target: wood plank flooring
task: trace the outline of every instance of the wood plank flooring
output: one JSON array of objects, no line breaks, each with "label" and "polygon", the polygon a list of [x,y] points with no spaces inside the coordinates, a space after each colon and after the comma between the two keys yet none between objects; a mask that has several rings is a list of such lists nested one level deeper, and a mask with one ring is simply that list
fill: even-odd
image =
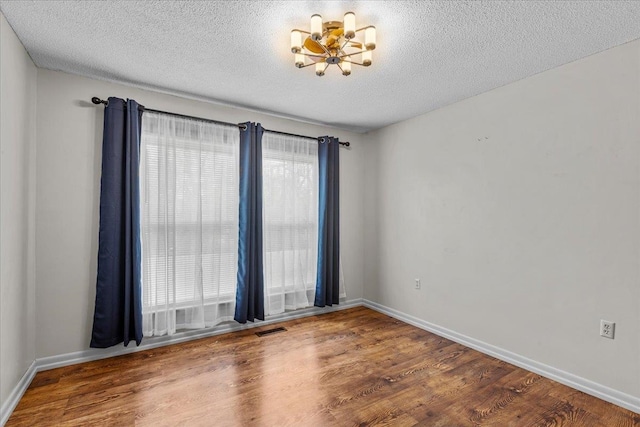
[{"label": "wood plank flooring", "polygon": [[[415,426],[640,426],[640,415],[631,412],[363,307],[320,315],[103,360],[38,373],[6,426],[179,426]],[[257,337],[254,332],[284,325],[288,331]]]}]

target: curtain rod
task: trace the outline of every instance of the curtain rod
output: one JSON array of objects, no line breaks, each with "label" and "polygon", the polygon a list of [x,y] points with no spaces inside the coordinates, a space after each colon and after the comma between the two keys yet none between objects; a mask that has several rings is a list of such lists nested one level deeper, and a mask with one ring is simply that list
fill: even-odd
[{"label": "curtain rod", "polygon": [[[241,127],[245,126],[241,122],[240,124],[221,121],[176,113],[153,109],[148,108],[141,106],[144,111],[170,115],[174,116],[179,117],[212,123]],[[305,138],[309,139],[318,140],[318,137],[314,137],[303,135],[296,134],[270,130],[262,128],[267,132],[283,135]],[[97,97],[92,97],[91,102],[96,105],[103,104],[106,106],[108,105],[108,100],[103,100]],[[345,141],[347,142],[338,141],[341,146],[349,147],[351,142]]]}]

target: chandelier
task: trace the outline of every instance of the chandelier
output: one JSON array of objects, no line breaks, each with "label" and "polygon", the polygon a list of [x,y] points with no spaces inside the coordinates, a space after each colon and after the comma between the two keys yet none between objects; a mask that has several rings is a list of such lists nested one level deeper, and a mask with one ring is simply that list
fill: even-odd
[{"label": "chandelier", "polygon": [[[302,68],[315,65],[316,76],[323,76],[330,65],[337,65],[345,76],[350,76],[352,65],[369,66],[372,62],[372,52],[376,46],[376,30],[374,25],[356,29],[354,12],[349,12],[344,15],[344,22],[336,21],[323,22],[322,17],[316,13],[311,17],[310,32],[297,29],[291,30],[291,51],[295,57],[295,67]],[[357,35],[362,36],[362,32],[364,37],[359,41],[355,39]],[[303,34],[306,35],[303,41]]]}]

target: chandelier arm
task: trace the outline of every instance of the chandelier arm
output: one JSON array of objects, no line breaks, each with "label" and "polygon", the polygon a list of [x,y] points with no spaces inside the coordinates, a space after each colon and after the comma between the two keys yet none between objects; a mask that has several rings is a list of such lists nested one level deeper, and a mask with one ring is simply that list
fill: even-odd
[{"label": "chandelier arm", "polygon": [[311,64],[306,64],[302,66],[298,67],[296,65],[296,68],[305,68],[313,65],[317,65],[314,63],[309,63]]},{"label": "chandelier arm", "polygon": [[365,50],[360,51],[351,53],[346,53],[343,55],[337,56],[340,58],[350,57],[351,56],[361,54],[365,52],[367,52],[366,48]]},{"label": "chandelier arm", "polygon": [[322,44],[318,42],[318,44],[322,47],[325,52],[327,56],[331,56],[331,54],[327,48],[327,47]]},{"label": "chandelier arm", "polygon": [[370,27],[371,26],[366,26],[368,27],[363,27],[355,30],[355,32],[358,32],[363,31]]},{"label": "chandelier arm", "polygon": [[325,58],[325,55],[323,54],[312,53],[308,53],[301,51],[298,53],[309,57],[321,58]]}]

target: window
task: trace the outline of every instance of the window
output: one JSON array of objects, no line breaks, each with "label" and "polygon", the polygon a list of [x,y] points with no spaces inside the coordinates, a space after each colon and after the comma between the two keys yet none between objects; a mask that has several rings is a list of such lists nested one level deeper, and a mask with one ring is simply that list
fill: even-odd
[{"label": "window", "polygon": [[[180,329],[205,327],[233,319],[237,284],[239,180],[239,132],[237,126],[217,124],[160,113],[145,112],[142,117],[140,184],[141,188],[141,217],[143,289],[143,332],[145,336],[171,334]],[[262,137],[264,278],[266,314],[276,314],[313,305],[316,279],[318,236],[318,142],[312,139],[283,135],[266,131]]]},{"label": "window", "polygon": [[142,119],[141,150],[141,226],[143,257],[143,331],[145,336],[171,334],[178,329],[210,326],[226,320],[232,320],[235,307],[238,225],[238,152],[239,140],[237,127],[216,124],[163,114],[145,112]]},{"label": "window", "polygon": [[263,163],[263,237],[265,294],[266,314],[282,313],[285,309],[292,310],[313,305],[316,279],[318,236],[318,166],[317,141],[309,139],[279,134],[266,131],[262,139]]}]

